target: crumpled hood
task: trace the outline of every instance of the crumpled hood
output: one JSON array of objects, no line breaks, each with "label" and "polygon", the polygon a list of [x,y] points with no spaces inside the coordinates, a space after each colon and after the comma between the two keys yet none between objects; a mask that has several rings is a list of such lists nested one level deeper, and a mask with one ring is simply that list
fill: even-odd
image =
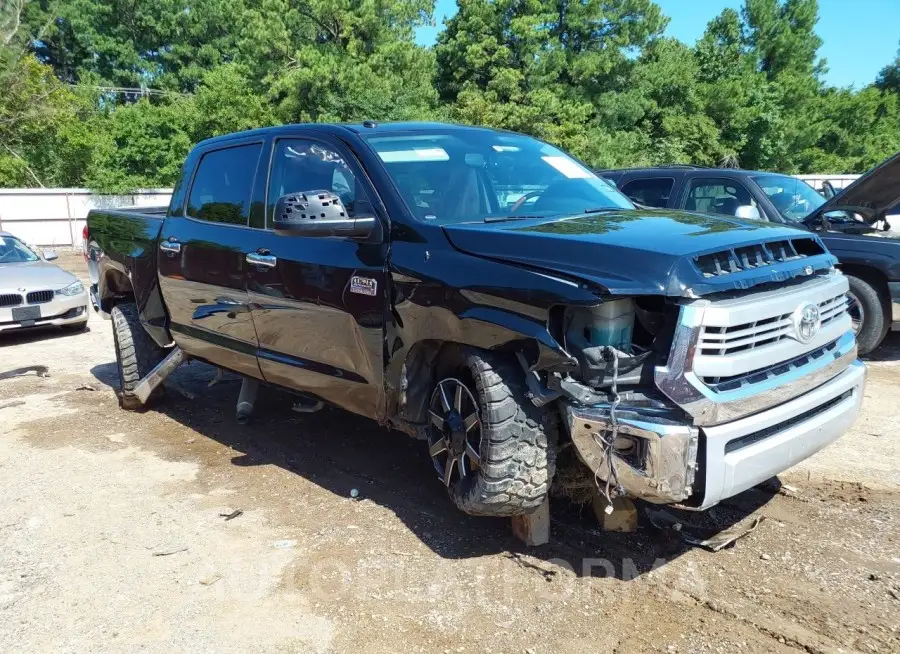
[{"label": "crumpled hood", "polygon": [[40,290],[57,290],[74,282],[77,278],[73,275],[63,270],[56,265],[45,261],[40,261],[17,263],[0,263],[0,291],[21,292],[17,289],[25,288],[25,292]]},{"label": "crumpled hood", "polygon": [[[817,236],[806,231],[762,221],[748,221],[704,214],[663,210],[623,210],[564,218],[553,218],[493,223],[468,223],[443,226],[447,237],[454,247],[466,253],[557,273],[589,282],[614,295],[659,294],[677,297],[695,297],[714,292],[748,288],[761,283],[779,281],[833,267],[837,260],[828,253]],[[737,248],[761,243],[780,242],[799,240],[810,246],[802,249],[812,253],[806,256],[719,275],[704,273],[697,264],[697,256],[718,252],[731,253]]]}]

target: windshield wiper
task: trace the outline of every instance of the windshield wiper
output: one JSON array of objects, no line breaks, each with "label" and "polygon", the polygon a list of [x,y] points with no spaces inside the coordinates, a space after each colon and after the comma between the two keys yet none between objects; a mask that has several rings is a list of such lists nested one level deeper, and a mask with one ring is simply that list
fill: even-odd
[{"label": "windshield wiper", "polygon": [[546,216],[513,215],[508,215],[504,216],[486,216],[483,220],[484,223],[497,223],[501,222],[525,220],[541,218]]},{"label": "windshield wiper", "polygon": [[617,207],[599,207],[595,208],[588,208],[584,210],[584,213],[587,214],[607,212],[622,211],[626,210],[625,208]]}]

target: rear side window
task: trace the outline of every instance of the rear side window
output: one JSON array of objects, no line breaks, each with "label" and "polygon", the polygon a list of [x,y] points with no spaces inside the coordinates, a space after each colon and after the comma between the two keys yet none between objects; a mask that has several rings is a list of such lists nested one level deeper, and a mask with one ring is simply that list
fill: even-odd
[{"label": "rear side window", "polygon": [[712,178],[704,179],[699,178],[691,180],[684,207],[687,211],[694,211],[735,216],[739,206],[751,206],[756,207],[757,203],[744,185],[736,180],[720,178]]},{"label": "rear side window", "polygon": [[186,212],[188,216],[207,221],[239,225],[246,225],[251,194],[258,159],[262,145],[257,143],[208,152],[201,159],[192,186]]},{"label": "rear side window", "polygon": [[651,179],[639,179],[633,180],[625,184],[622,188],[622,192],[633,201],[642,204],[654,207],[665,208],[668,204],[674,184],[674,178],[653,178]]}]

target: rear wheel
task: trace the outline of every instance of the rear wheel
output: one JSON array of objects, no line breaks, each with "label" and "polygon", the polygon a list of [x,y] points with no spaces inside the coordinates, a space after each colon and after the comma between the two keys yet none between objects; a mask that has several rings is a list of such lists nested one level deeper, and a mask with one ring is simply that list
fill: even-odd
[{"label": "rear wheel", "polygon": [[152,339],[141,324],[136,304],[119,304],[112,308],[111,315],[117,366],[120,384],[119,401],[121,408],[128,410],[138,410],[158,400],[162,393],[162,387],[157,388],[148,399],[147,404],[142,404],[138,398],[132,394],[137,383],[152,370],[163,358],[164,352]]},{"label": "rear wheel", "polygon": [[868,280],[848,274],[847,276],[850,287],[848,298],[849,302],[848,311],[853,322],[853,329],[856,334],[859,354],[864,355],[878,347],[888,332],[890,325],[887,320],[884,303],[876,288]]},{"label": "rear wheel", "polygon": [[473,515],[506,516],[531,513],[545,501],[554,472],[558,426],[557,411],[537,408],[527,399],[523,371],[507,358],[490,353],[468,350],[464,364],[454,376],[441,379],[434,388],[429,407],[428,443],[435,470],[456,505],[465,512]]}]

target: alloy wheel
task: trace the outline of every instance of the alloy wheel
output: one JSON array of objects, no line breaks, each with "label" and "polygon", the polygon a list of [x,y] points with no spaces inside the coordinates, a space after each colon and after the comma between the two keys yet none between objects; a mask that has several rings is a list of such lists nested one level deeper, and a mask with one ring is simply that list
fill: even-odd
[{"label": "alloy wheel", "polygon": [[429,452],[438,475],[448,489],[457,481],[465,477],[481,467],[481,449],[482,425],[476,400],[466,385],[460,380],[453,378],[447,378],[438,383],[432,395],[429,407],[429,428],[428,432]]}]

